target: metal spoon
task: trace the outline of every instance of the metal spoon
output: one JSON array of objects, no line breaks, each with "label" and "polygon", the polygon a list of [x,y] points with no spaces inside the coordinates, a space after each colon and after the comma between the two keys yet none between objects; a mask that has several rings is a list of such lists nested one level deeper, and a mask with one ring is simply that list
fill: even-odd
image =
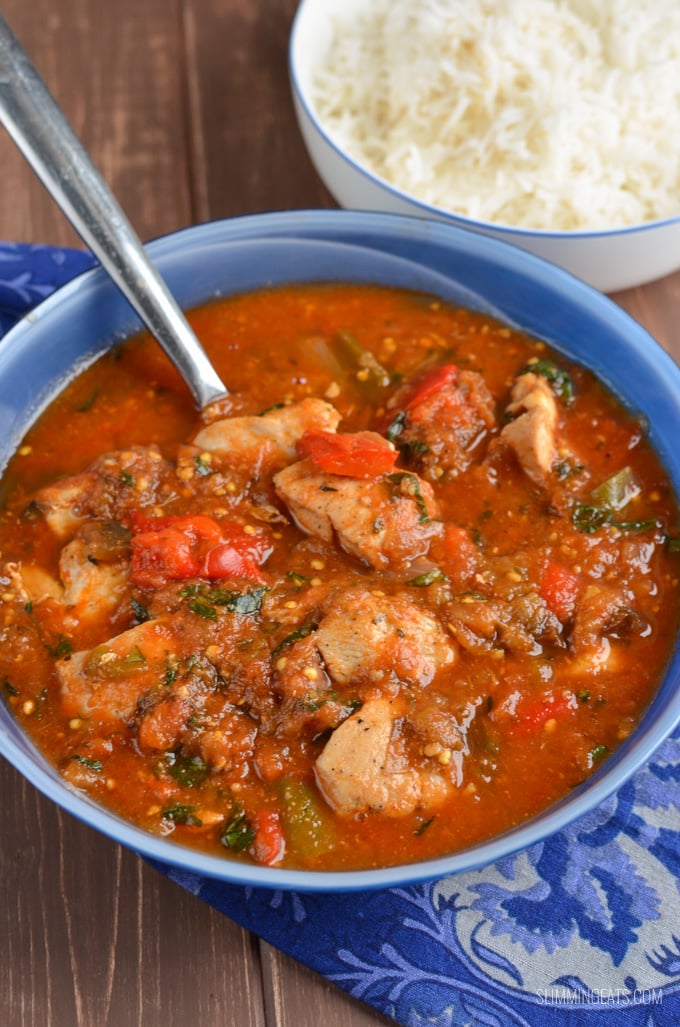
[{"label": "metal spoon", "polygon": [[57,104],[5,20],[0,14],[0,120],[49,192],[174,363],[190,389],[196,403],[200,409],[229,394],[166,285],[147,256],[140,240]]}]

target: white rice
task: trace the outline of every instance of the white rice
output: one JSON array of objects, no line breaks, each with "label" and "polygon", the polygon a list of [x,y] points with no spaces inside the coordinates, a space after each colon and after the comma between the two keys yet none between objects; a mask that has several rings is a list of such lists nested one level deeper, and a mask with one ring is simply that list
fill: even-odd
[{"label": "white rice", "polygon": [[313,85],[317,115],[332,137],[361,164],[405,192],[425,202],[478,220],[545,230],[593,230],[626,226],[680,214],[680,0],[369,0],[363,12],[337,24],[331,50]]}]

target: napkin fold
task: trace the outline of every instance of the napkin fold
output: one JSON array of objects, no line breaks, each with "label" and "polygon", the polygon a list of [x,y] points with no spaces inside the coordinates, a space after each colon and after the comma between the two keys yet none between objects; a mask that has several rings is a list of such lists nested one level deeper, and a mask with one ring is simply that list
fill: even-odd
[{"label": "napkin fold", "polygon": [[[625,1027],[676,1027],[680,1022],[680,728],[655,753],[646,766],[600,807],[541,843],[487,867],[424,884],[380,891],[331,895],[246,888],[203,878],[154,862],[155,868],[218,910],[405,1027],[534,1027],[619,1024]],[[0,335],[56,288],[95,263],[86,252],[35,245],[0,243]]]}]

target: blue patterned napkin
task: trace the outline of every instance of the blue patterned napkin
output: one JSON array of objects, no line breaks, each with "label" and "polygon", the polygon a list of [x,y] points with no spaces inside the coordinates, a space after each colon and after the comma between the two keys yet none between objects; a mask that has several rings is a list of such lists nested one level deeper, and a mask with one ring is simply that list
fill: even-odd
[{"label": "blue patterned napkin", "polygon": [[[633,779],[599,808],[547,840],[489,867],[417,886],[357,894],[305,894],[238,887],[190,875],[155,863],[157,869],[226,915],[406,1027],[558,1027],[614,1024],[635,1027],[676,1027],[680,1022],[680,729]],[[94,262],[87,253],[46,247],[0,244],[0,333],[58,286]]]}]

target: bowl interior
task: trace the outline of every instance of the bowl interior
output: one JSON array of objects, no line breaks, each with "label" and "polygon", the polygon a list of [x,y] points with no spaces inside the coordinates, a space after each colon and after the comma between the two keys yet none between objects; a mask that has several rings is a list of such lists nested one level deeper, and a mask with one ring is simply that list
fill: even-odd
[{"label": "bowl interior", "polygon": [[[569,275],[513,247],[442,224],[389,215],[336,211],[299,211],[208,223],[151,243],[149,252],[183,307],[190,307],[221,295],[296,281],[360,281],[394,285],[436,294],[446,300],[482,310],[544,339],[570,358],[590,366],[632,410],[649,420],[651,439],[680,495],[680,456],[676,443],[680,427],[680,370],[648,334],[617,306]],[[676,651],[669,672],[642,725],[598,773],[549,811],[503,836],[445,858],[382,870],[316,874],[246,865],[191,851],[135,828],[69,788],[36,751],[6,707],[0,705],[0,751],[44,793],[83,820],[143,854],[199,874],[252,885],[322,891],[373,888],[427,879],[483,865],[537,841],[603,800],[633,773],[680,720],[680,654]],[[7,335],[0,350],[0,458],[4,464],[33,420],[78,368],[84,366],[117,341],[140,328],[136,317],[101,268],[85,273],[61,289]]]}]

